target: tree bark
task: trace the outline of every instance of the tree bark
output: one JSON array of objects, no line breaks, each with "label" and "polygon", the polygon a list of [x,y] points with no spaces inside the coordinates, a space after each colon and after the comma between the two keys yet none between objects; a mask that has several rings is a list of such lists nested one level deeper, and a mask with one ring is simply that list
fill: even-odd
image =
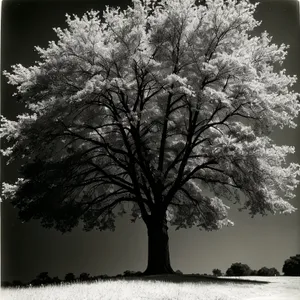
[{"label": "tree bark", "polygon": [[147,268],[144,273],[145,275],[166,274],[170,274],[175,273],[171,267],[170,263],[169,244],[168,229],[166,221],[160,222],[154,219],[147,222],[148,236],[148,263]]}]

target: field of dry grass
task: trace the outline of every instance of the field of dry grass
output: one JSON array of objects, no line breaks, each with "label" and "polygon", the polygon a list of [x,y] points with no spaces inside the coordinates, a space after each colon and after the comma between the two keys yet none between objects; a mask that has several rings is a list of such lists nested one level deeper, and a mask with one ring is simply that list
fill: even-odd
[{"label": "field of dry grass", "polygon": [[135,279],[127,280],[106,280],[90,283],[65,284],[60,286],[53,286],[15,289],[7,288],[1,290],[1,299],[6,300],[105,300],[145,300],[149,299],[162,300],[266,300],[300,300],[300,277],[245,277],[241,278],[260,281],[268,281],[269,283],[256,283],[227,280],[215,280],[212,278],[198,278],[187,277],[187,280],[182,280],[184,275],[181,280],[177,276],[174,280],[170,277],[153,277],[146,280]]}]

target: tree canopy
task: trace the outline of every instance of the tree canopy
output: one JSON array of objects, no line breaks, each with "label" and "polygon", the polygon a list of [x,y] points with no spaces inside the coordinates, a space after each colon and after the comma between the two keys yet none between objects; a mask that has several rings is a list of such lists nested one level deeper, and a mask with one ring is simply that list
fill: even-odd
[{"label": "tree canopy", "polygon": [[219,269],[213,269],[212,271],[213,275],[217,277],[222,276],[222,271]]},{"label": "tree canopy", "polygon": [[278,270],[276,268],[272,267],[272,268],[263,267],[257,271],[257,276],[279,276],[280,274]]},{"label": "tree canopy", "polygon": [[130,211],[133,218],[142,217],[148,227],[153,223],[161,224],[167,221],[178,228],[195,226],[207,230],[215,230],[232,223],[228,218],[228,201],[237,202],[252,215],[281,212],[290,213],[296,210],[289,202],[298,183],[299,165],[286,162],[287,155],[294,152],[294,147],[276,145],[269,135],[277,128],[296,127],[294,120],[299,112],[298,94],[291,89],[297,77],[288,75],[281,65],[287,53],[287,46],[272,44],[270,36],[265,32],[258,36],[251,35],[252,30],[260,24],[253,17],[256,6],[245,0],[207,0],[205,5],[197,5],[194,0],[179,0],[145,1],[134,0],[132,6],[123,11],[117,8],[107,8],[100,17],[94,10],[81,17],[67,15],[67,29],[56,28],[57,41],[51,41],[46,49],[35,47],[41,59],[30,67],[14,65],[11,72],[4,71],[9,84],[17,86],[15,96],[26,106],[27,112],[12,120],[1,117],[1,135],[6,141],[2,154],[14,159],[20,159],[24,162],[20,169],[20,177],[15,184],[4,183],[2,195],[10,200],[19,210],[21,220],[40,219],[44,226],[53,227],[64,232],[70,230],[82,220],[85,230],[98,229],[113,229],[116,215]]},{"label": "tree canopy", "polygon": [[239,262],[240,263],[233,263],[230,268],[227,269],[226,274],[228,276],[247,276],[251,275],[251,269],[247,264],[243,264]]},{"label": "tree canopy", "polygon": [[291,256],[289,259],[285,260],[282,270],[283,274],[287,276],[300,276],[300,254],[296,254],[295,256]]}]

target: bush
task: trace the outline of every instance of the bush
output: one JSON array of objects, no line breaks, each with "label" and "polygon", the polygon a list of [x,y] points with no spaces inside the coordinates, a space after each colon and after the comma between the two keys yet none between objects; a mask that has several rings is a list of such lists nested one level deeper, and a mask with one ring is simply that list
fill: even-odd
[{"label": "bush", "polygon": [[289,259],[285,260],[282,270],[285,276],[300,276],[300,254],[295,255],[297,256],[291,256]]},{"label": "bush", "polygon": [[37,274],[35,285],[42,285],[40,284],[46,285],[52,283],[52,279],[51,278],[48,274],[48,272],[41,272],[38,276]]},{"label": "bush", "polygon": [[60,284],[62,280],[60,279],[56,276],[52,278],[52,283],[55,284]]},{"label": "bush", "polygon": [[105,275],[100,275],[89,277],[88,281],[98,281],[103,279],[108,278],[108,275],[104,274]]},{"label": "bush", "polygon": [[229,276],[248,276],[250,275],[252,271],[248,265],[247,264],[237,263],[233,263],[230,268],[226,271],[226,275]]},{"label": "bush", "polygon": [[234,273],[232,269],[230,267],[228,270],[227,268],[226,275],[227,276],[234,276]]},{"label": "bush", "polygon": [[12,285],[13,284],[8,281],[2,281],[1,284],[2,287],[11,287]]},{"label": "bush", "polygon": [[90,274],[89,274],[85,272],[81,273],[79,276],[79,280],[82,281],[88,281],[90,278]]},{"label": "bush", "polygon": [[264,267],[260,269],[259,269],[257,273],[258,276],[279,276],[280,274],[276,268],[270,268]]},{"label": "bush", "polygon": [[280,276],[280,272],[275,268],[273,267],[269,269],[271,275],[269,276]]},{"label": "bush", "polygon": [[18,286],[22,287],[20,286],[23,286],[23,283],[19,280],[13,280],[12,282],[12,286],[16,287]]},{"label": "bush", "polygon": [[65,281],[70,282],[75,281],[75,279],[76,279],[74,274],[72,273],[67,273],[65,276]]},{"label": "bush", "polygon": [[223,276],[222,275],[222,271],[219,269],[213,269],[212,272],[215,277]]},{"label": "bush", "polygon": [[33,279],[31,282],[30,280],[30,285],[35,286],[40,286],[41,285],[41,281],[38,279],[37,278]]}]

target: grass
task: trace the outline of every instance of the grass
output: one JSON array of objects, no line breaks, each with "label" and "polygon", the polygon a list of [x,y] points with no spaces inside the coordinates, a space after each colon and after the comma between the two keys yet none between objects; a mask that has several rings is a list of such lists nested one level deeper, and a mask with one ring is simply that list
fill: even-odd
[{"label": "grass", "polygon": [[[144,300],[148,299],[163,300],[265,300],[299,300],[300,290],[300,277],[255,277],[243,278],[244,280],[240,278],[219,278],[217,279],[209,277],[186,275],[182,276],[176,275],[171,275],[167,276],[149,276],[145,278],[135,278],[108,280],[102,280],[97,282],[89,283],[63,284],[65,285],[12,289],[14,288],[5,288],[1,290],[1,299],[6,300],[108,300]],[[262,280],[270,283],[261,283]],[[249,280],[256,280],[253,282]]]}]

